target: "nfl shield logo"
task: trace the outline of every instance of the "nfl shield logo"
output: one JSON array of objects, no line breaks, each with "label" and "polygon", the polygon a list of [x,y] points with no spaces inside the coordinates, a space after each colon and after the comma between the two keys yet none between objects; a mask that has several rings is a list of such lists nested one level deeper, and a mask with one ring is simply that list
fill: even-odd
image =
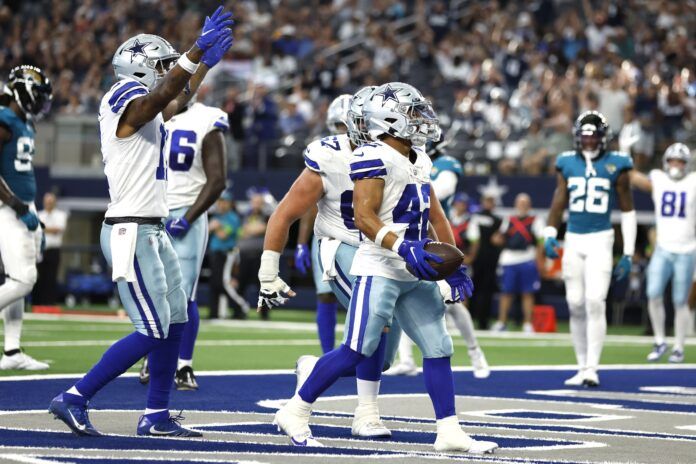
[{"label": "nfl shield logo", "polygon": [[125,235],[127,230],[126,228],[119,228],[118,235]]}]

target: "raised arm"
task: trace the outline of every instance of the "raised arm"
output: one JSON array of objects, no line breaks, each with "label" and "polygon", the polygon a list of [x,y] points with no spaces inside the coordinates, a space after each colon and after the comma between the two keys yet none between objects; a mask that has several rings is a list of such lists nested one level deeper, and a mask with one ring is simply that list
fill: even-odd
[{"label": "raised arm", "polygon": [[652,183],[647,175],[640,172],[635,169],[633,169],[628,172],[631,186],[643,191],[652,192]]}]

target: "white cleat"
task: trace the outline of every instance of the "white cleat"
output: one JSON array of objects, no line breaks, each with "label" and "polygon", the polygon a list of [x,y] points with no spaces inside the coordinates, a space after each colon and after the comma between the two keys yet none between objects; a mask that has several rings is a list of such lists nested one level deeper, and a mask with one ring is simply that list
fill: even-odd
[{"label": "white cleat", "polygon": [[407,376],[414,376],[418,374],[418,370],[417,366],[413,363],[399,362],[401,363],[396,364],[383,373],[383,375],[394,376],[404,375]]},{"label": "white cleat", "polygon": [[668,358],[668,362],[673,363],[682,363],[684,360],[684,354],[683,350],[675,349],[673,349],[673,350],[669,357]]},{"label": "white cleat", "polygon": [[0,370],[28,370],[30,371],[45,370],[49,368],[49,364],[37,360],[23,352],[20,352],[10,356],[3,355],[0,361]]},{"label": "white cleat", "polygon": [[314,438],[309,427],[309,420],[311,413],[311,408],[307,408],[297,407],[291,399],[286,405],[279,409],[274,418],[273,424],[277,426],[278,431],[285,433],[290,439],[292,445],[304,447],[323,447],[323,445]]},{"label": "white cleat", "polygon": [[564,385],[569,386],[582,386],[585,379],[585,373],[584,369],[580,369],[575,375],[570,378],[569,378],[564,381]]},{"label": "white cleat", "polygon": [[480,379],[488,378],[490,375],[490,369],[484,354],[480,347],[475,347],[477,348],[467,350],[472,364],[473,370],[473,374],[475,378]]},{"label": "white cleat", "polygon": [[494,332],[503,332],[507,330],[507,328],[506,323],[505,323],[501,321],[496,321],[493,325],[490,330]]},{"label": "white cleat", "polygon": [[535,331],[532,324],[530,323],[524,323],[522,329],[523,333],[528,334],[534,334],[535,332]]},{"label": "white cleat", "polygon": [[473,439],[461,429],[453,429],[446,432],[438,432],[434,447],[437,452],[465,452],[473,454],[489,454],[498,448],[498,444],[490,441],[478,441]]},{"label": "white cleat", "polygon": [[668,348],[666,343],[659,344],[655,343],[652,350],[647,356],[647,361],[654,362],[659,361],[662,356],[667,352]]},{"label": "white cleat", "polygon": [[384,424],[381,419],[377,405],[359,405],[355,411],[351,429],[352,436],[371,438],[387,438],[392,436],[391,432]]},{"label": "white cleat", "polygon": [[304,355],[299,357],[296,363],[295,371],[297,379],[295,393],[297,393],[313,370],[319,358],[317,356],[309,355]]},{"label": "white cleat", "polygon": [[582,385],[588,387],[598,387],[600,383],[598,375],[595,369],[586,369],[584,372],[584,377]]}]

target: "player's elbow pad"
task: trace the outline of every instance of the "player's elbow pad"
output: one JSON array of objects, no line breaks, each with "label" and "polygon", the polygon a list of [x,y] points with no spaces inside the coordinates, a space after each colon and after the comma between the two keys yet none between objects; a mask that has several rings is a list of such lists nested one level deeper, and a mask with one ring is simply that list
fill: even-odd
[{"label": "player's elbow pad", "polygon": [[637,219],[635,210],[621,213],[621,229],[623,241],[623,254],[627,256],[633,256],[635,249],[635,244],[637,233]]}]

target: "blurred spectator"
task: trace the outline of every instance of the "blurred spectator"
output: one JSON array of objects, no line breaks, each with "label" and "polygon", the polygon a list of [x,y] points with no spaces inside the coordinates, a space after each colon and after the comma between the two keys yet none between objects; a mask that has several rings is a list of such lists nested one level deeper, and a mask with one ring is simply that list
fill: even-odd
[{"label": "blurred spectator", "polygon": [[[263,193],[259,192],[251,193],[249,200],[249,211],[244,215],[238,248],[240,253],[240,257],[238,277],[239,283],[239,293],[244,297],[247,289],[251,285],[258,285],[257,273],[260,266],[260,260],[263,249],[263,244],[267,223],[270,215],[266,207],[266,200]],[[268,311],[261,311],[261,318],[268,319]]]},{"label": "blurred spectator", "polygon": [[469,198],[467,194],[463,192],[459,192],[455,194],[449,214],[449,219],[451,224],[457,247],[465,253],[465,254],[469,252],[469,242],[466,236],[471,215],[469,211]]},{"label": "blurred spectator", "polygon": [[67,212],[56,208],[56,195],[48,191],[43,198],[43,210],[38,212],[39,219],[45,227],[43,231],[45,235],[45,248],[42,259],[37,265],[38,278],[32,294],[32,303],[39,305],[55,305],[58,300],[58,273],[60,262],[60,251],[67,222],[68,216]]},{"label": "blurred spectator", "polygon": [[[209,226],[210,238],[208,248],[208,252],[210,259],[211,276],[210,285],[210,319],[216,319],[220,317],[220,300],[223,296],[227,301],[228,305],[233,302],[238,303],[239,299],[229,291],[230,286],[226,285],[226,281],[231,280],[231,275],[224,271],[231,268],[229,261],[235,259],[235,250],[241,230],[241,221],[235,209],[233,198],[231,192],[227,191],[221,195],[216,204],[216,210],[209,220]],[[246,319],[245,307],[236,304],[232,318],[239,319]]]},{"label": "blurred spectator", "polygon": [[495,244],[503,248],[498,262],[502,266],[501,291],[499,306],[498,319],[492,328],[493,332],[507,330],[509,312],[516,294],[521,296],[523,323],[522,330],[526,333],[533,333],[532,316],[535,294],[540,290],[540,270],[543,265],[543,233],[544,223],[541,217],[530,215],[532,203],[529,195],[522,193],[515,198],[515,214],[505,219],[502,223],[498,232],[494,234],[492,239]]}]

